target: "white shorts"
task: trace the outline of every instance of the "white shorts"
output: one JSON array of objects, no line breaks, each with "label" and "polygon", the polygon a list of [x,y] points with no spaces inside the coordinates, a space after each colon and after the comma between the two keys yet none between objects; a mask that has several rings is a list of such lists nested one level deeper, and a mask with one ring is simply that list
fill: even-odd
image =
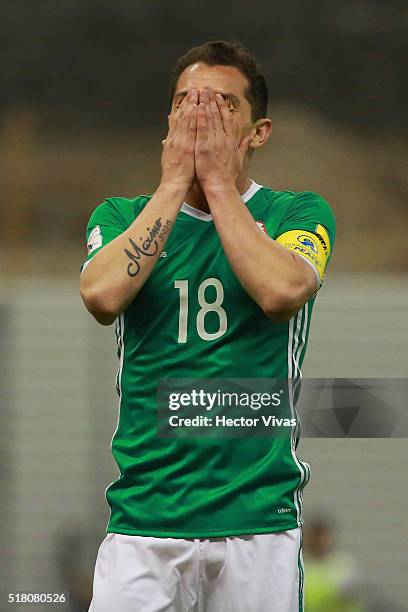
[{"label": "white shorts", "polygon": [[99,547],[96,561],[93,586],[93,598],[88,612],[303,612],[303,579],[302,538],[301,527],[288,531],[266,534],[204,539],[182,539],[108,534]]}]

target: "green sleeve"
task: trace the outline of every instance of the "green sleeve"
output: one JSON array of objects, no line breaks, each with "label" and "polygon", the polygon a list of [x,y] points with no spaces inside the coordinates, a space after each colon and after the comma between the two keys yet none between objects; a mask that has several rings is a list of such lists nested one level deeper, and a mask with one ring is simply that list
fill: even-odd
[{"label": "green sleeve", "polygon": [[88,252],[87,256],[81,267],[81,271],[100,249],[122,233],[129,227],[129,223],[119,211],[117,205],[112,199],[107,199],[94,210],[91,216],[86,229],[86,241]]},{"label": "green sleeve", "polygon": [[297,194],[288,205],[281,220],[281,222],[277,230],[275,238],[291,230],[304,230],[316,233],[317,225],[323,225],[328,233],[330,241],[330,252],[332,252],[336,234],[336,224],[335,217],[331,208],[327,201],[317,193],[311,192],[303,192]]}]

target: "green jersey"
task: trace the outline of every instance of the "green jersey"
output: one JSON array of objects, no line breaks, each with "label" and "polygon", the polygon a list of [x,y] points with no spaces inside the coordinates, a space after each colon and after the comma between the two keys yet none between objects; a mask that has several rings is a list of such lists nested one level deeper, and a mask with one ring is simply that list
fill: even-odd
[{"label": "green jersey", "polygon": [[[288,322],[271,322],[245,291],[231,268],[210,215],[183,203],[162,254],[145,284],[133,301],[117,319],[116,327],[120,364],[116,382],[120,400],[118,424],[112,440],[112,451],[120,471],[118,478],[108,487],[106,494],[111,510],[107,531],[133,535],[192,538],[275,532],[294,528],[302,524],[302,491],[309,478],[309,466],[296,457],[298,434],[294,427],[292,437],[256,438],[162,438],[156,434],[157,385],[159,380],[167,378],[286,378],[298,381],[307,343],[314,297]],[[324,271],[319,254],[323,247],[326,263],[330,256],[335,236],[335,220],[328,203],[319,195],[309,192],[274,191],[253,182],[242,197],[258,226],[273,239],[296,251],[312,265],[321,280]],[[143,195],[132,199],[117,197],[109,198],[96,208],[87,227],[88,256],[84,267],[99,250],[129,227],[152,197]]]}]

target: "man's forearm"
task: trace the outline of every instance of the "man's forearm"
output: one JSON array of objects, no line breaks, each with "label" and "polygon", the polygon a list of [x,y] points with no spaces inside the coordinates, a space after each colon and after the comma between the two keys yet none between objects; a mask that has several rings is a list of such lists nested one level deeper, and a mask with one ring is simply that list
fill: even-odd
[{"label": "man's forearm", "polygon": [[126,231],[105,246],[95,255],[81,275],[80,290],[85,305],[98,321],[104,324],[111,324],[116,317],[132,301],[148,278],[165,245],[188,188],[177,184],[162,184],[140,214]]},{"label": "man's forearm", "polygon": [[277,320],[289,318],[316,290],[316,280],[312,271],[304,268],[309,266],[302,259],[279,244],[260,231],[234,185],[221,185],[206,188],[205,193],[218,233],[231,266],[239,280],[247,292],[269,317]]}]

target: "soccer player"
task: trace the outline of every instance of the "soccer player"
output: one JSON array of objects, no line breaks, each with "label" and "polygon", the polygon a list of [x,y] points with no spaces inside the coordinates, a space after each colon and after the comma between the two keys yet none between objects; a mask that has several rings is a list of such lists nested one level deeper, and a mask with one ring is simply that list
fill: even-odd
[{"label": "soccer player", "polygon": [[112,451],[121,473],[105,492],[111,511],[106,536],[97,552],[91,612],[219,612],[296,612],[303,609],[302,520],[302,491],[309,478],[309,466],[295,456],[299,431],[293,426],[291,436],[231,438],[163,438],[156,434],[156,390],[161,378],[284,378],[296,385],[306,348],[313,304],[333,247],[336,223],[328,203],[314,192],[276,191],[249,178],[253,153],[265,144],[271,133],[271,122],[267,115],[267,86],[254,57],[241,44],[216,41],[196,46],[177,61],[173,74],[168,133],[163,145],[161,181],[153,195],[108,198],[94,210],[87,228],[88,255],[81,272],[81,295],[87,308],[101,325],[116,324],[120,364],[116,383],[120,400],[118,423],[112,442]]}]

